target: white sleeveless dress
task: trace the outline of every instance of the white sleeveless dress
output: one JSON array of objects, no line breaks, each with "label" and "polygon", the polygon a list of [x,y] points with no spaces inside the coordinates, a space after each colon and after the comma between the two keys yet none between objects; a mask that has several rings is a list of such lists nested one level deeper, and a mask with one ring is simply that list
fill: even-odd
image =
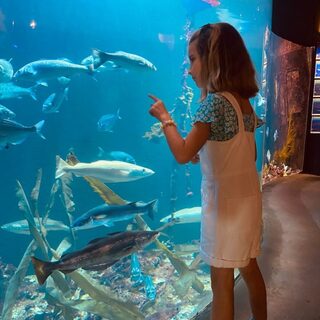
[{"label": "white sleeveless dress", "polygon": [[239,104],[232,94],[226,92],[218,93],[223,96],[232,104],[236,111],[238,119],[239,131],[232,139],[225,141],[216,141],[208,140],[199,152],[202,175],[202,183],[201,187],[202,207],[200,253],[203,260],[208,264],[215,267],[234,268],[244,267],[249,264],[250,259],[258,256],[260,248],[260,242],[262,227],[262,205],[260,185],[255,163],[255,143],[254,132],[245,131],[242,114]]}]

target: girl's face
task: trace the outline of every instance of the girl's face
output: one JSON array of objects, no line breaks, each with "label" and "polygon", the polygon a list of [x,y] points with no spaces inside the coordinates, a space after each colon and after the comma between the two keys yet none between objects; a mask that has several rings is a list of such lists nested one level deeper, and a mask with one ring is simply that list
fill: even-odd
[{"label": "girl's face", "polygon": [[197,46],[198,40],[195,40],[189,44],[189,55],[190,67],[188,72],[192,77],[196,84],[199,88],[204,88],[205,84],[201,83],[201,61],[200,56],[197,50]]}]

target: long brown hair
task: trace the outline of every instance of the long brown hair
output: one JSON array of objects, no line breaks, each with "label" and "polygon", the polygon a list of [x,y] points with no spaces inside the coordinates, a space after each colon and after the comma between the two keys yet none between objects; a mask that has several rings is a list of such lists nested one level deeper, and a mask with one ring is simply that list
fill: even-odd
[{"label": "long brown hair", "polygon": [[207,87],[202,89],[202,100],[206,97],[208,92],[216,92],[227,91],[237,93],[242,97],[247,99],[255,96],[258,91],[259,91],[255,76],[255,70],[251,59],[239,32],[234,27],[227,23],[217,23],[215,24],[209,24],[205,25],[194,33],[191,38],[189,43],[198,40],[197,48],[201,61],[201,77],[204,83],[207,83]]}]

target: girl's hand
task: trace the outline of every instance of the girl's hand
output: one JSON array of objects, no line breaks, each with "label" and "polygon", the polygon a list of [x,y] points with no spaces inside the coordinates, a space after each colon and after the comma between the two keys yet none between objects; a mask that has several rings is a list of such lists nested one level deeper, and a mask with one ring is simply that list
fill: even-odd
[{"label": "girl's hand", "polygon": [[171,119],[170,115],[167,110],[163,102],[155,96],[150,94],[148,94],[148,98],[149,96],[154,102],[151,106],[149,110],[149,112],[150,114],[161,122]]}]

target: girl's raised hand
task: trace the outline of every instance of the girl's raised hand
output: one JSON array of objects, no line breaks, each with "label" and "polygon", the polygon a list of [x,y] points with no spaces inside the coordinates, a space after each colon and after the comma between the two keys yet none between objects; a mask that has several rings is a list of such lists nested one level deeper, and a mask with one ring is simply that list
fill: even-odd
[{"label": "girl's raised hand", "polygon": [[170,115],[167,110],[164,104],[160,99],[155,96],[151,94],[148,94],[148,97],[152,99],[154,103],[152,104],[149,110],[149,112],[152,116],[156,118],[161,122],[171,119]]}]

